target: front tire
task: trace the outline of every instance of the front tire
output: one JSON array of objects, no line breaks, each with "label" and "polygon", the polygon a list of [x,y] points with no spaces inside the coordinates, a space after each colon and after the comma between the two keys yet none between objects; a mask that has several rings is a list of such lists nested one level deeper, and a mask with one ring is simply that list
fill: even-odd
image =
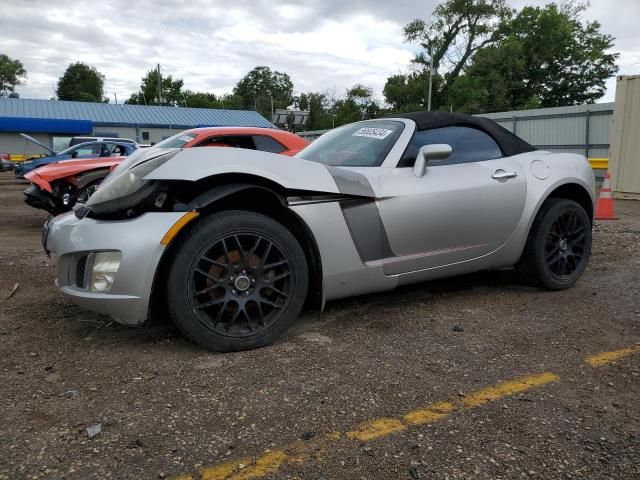
[{"label": "front tire", "polygon": [[568,199],[552,198],[545,202],[538,213],[531,228],[524,252],[516,268],[525,282],[550,290],[561,290],[569,288],[574,285],[584,272],[587,266],[591,252],[592,240],[592,222],[583,207],[576,202]]},{"label": "front tire", "polygon": [[237,210],[216,213],[203,218],[189,227],[178,241],[169,271],[167,286],[168,309],[172,319],[188,338],[211,350],[222,352],[252,349],[270,344],[282,334],[298,317],[305,302],[308,288],[308,268],[304,252],[296,239],[287,228],[269,217],[254,212]]}]

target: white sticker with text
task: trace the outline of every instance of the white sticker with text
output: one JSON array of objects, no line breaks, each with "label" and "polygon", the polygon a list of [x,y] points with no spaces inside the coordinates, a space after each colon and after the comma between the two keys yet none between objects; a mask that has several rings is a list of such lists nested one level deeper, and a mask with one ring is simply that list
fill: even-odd
[{"label": "white sticker with text", "polygon": [[356,131],[352,136],[367,137],[367,138],[384,139],[393,132],[393,130],[381,128],[363,127]]}]

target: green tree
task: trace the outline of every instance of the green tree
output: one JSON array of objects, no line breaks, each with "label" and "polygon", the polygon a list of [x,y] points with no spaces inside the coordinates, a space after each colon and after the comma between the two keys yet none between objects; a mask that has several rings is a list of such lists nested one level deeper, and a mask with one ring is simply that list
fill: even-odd
[{"label": "green tree", "polygon": [[471,64],[452,86],[449,93],[449,101],[455,109],[471,112],[479,112],[574,105],[593,102],[604,95],[606,80],[616,73],[618,53],[609,53],[615,41],[612,36],[600,32],[600,25],[597,21],[585,23],[580,16],[585,6],[575,3],[559,5],[552,2],[544,7],[525,7],[512,18],[504,22],[499,28],[501,38],[496,44],[478,51]]},{"label": "green tree", "polygon": [[242,99],[232,94],[226,94],[219,96],[206,92],[194,92],[190,90],[183,91],[183,102],[179,105],[191,108],[231,109],[242,109]]},{"label": "green tree", "polygon": [[242,99],[242,107],[246,109],[253,109],[257,111],[267,118],[271,118],[271,100],[273,99],[274,109],[281,108],[286,108],[292,104],[293,100],[293,83],[288,74],[272,70],[266,66],[257,66],[244,76],[237,84],[233,90],[233,94]]},{"label": "green tree", "polygon": [[[498,24],[512,15],[512,10],[507,7],[505,0],[445,0],[434,9],[429,21],[417,19],[404,26],[404,38],[406,42],[417,44],[421,49],[412,62],[427,73],[431,62],[433,71],[439,77],[438,88],[434,90],[433,100],[445,99],[448,88],[462,72],[477,51],[495,42],[498,38]],[[438,101],[433,101],[434,109],[441,105]]]},{"label": "green tree", "polygon": [[[411,72],[407,74],[399,74],[389,77],[386,82],[383,91],[386,101],[391,107],[390,113],[394,112],[398,113],[415,111],[426,110],[427,106],[428,71],[423,70]],[[442,86],[443,78],[439,75],[434,75],[432,80],[433,82],[432,104],[439,106],[443,104],[442,95]]]},{"label": "green tree", "polygon": [[306,92],[294,98],[294,105],[296,109],[310,112],[306,127],[307,130],[318,130],[333,128],[333,115],[330,111],[332,104],[326,93],[312,92]]},{"label": "green tree", "polygon": [[158,95],[158,69],[153,69],[148,71],[142,79],[139,91],[133,94],[124,102],[128,104],[153,105],[163,105],[174,106],[179,105],[184,106],[185,98],[182,89],[184,81],[178,78],[174,79],[172,75],[161,75],[161,99]]},{"label": "green tree", "polygon": [[11,58],[5,54],[0,54],[0,97],[18,97],[18,95],[15,91],[15,87],[24,84],[27,74],[27,73],[23,65],[19,60]]},{"label": "green tree", "polygon": [[373,98],[371,89],[360,84],[357,84],[346,91],[345,97],[336,101],[332,107],[332,112],[335,117],[335,125],[337,126],[357,121],[375,118],[379,115],[381,109],[378,103]]},{"label": "green tree", "polygon": [[206,92],[194,92],[190,90],[185,90],[183,93],[184,100],[181,106],[192,108],[221,108],[221,100],[214,94]]},{"label": "green tree", "polygon": [[60,100],[66,100],[86,102],[108,102],[108,99],[104,97],[104,83],[105,77],[93,67],[81,62],[77,62],[69,65],[60,79],[57,84],[56,96]]}]

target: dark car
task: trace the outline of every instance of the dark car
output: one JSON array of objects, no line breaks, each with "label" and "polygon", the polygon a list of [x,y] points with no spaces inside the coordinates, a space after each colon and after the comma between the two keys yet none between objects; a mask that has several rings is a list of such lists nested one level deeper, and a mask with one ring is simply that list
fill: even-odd
[{"label": "dark car", "polygon": [[13,170],[14,166],[13,162],[10,159],[9,155],[7,154],[0,154],[0,172],[4,172]]}]

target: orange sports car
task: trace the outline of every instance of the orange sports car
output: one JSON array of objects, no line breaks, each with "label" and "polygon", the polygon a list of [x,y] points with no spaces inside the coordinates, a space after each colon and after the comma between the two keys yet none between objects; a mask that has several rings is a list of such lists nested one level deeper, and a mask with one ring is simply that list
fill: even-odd
[{"label": "orange sports car", "polygon": [[[85,203],[109,172],[128,157],[108,157],[103,158],[76,160],[67,160],[45,165],[24,175],[32,184],[24,191],[24,200],[28,205],[45,210],[55,215],[71,210],[77,202]],[[226,147],[258,150],[292,156],[309,144],[306,140],[292,133],[276,129],[248,127],[209,127],[186,130],[178,136],[174,136],[150,148],[156,149],[205,147]],[[149,147],[138,151],[148,152]]]}]

